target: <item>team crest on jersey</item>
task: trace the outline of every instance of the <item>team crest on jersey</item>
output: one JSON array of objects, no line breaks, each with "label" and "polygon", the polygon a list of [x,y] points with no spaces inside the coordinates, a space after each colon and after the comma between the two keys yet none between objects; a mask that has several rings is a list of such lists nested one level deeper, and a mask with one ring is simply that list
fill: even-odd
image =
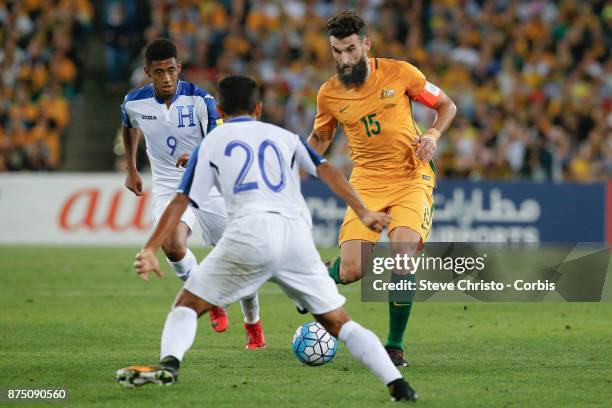
[{"label": "team crest on jersey", "polygon": [[424,218],[421,227],[424,230],[428,230],[431,224],[432,220],[432,214],[433,216],[432,210],[428,205],[427,203],[424,203]]},{"label": "team crest on jersey", "polygon": [[191,105],[186,105],[188,112],[184,114],[183,109],[186,107],[177,105],[176,108],[177,110],[179,123],[177,127],[181,128],[185,127],[184,121],[185,117],[189,119],[189,125],[186,127],[194,127],[196,126],[194,120],[194,106],[193,104]]},{"label": "team crest on jersey", "polygon": [[391,97],[395,95],[396,93],[397,92],[393,89],[382,89],[380,96],[380,99],[383,99]]}]

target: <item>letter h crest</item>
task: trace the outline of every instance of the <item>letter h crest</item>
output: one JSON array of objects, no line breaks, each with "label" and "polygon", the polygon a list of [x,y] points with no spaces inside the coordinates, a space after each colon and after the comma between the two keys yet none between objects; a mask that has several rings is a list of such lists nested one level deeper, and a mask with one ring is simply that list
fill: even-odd
[{"label": "letter h crest", "polygon": [[188,113],[183,113],[183,108],[184,110],[185,106],[180,106],[178,105],[176,106],[178,115],[179,125],[176,127],[180,128],[185,127],[184,122],[184,118],[189,118],[189,125],[186,127],[192,127],[196,126],[194,119],[194,106],[193,104],[191,105],[187,105]]}]

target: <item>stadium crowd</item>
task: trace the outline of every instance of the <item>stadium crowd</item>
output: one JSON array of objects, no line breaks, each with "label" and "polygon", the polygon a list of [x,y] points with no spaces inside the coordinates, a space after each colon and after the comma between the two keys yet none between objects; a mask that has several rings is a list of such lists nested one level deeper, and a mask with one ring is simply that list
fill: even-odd
[{"label": "stadium crowd", "polygon": [[[265,119],[305,136],[310,132],[315,113],[317,88],[335,72],[325,27],[326,20],[336,11],[352,7],[366,20],[373,43],[371,56],[401,59],[413,63],[454,99],[460,109],[450,131],[441,139],[437,159],[441,176],[480,179],[571,180],[583,182],[612,179],[612,4],[605,0],[535,0],[531,1],[483,0],[402,1],[398,0],[148,0],[143,14],[143,1],[104,1],[107,76],[110,82],[130,74],[132,87],[146,83],[138,51],[147,41],[160,36],[171,38],[178,46],[184,66],[183,77],[213,91],[216,80],[227,74],[250,74],[259,79],[264,87]],[[42,0],[15,2],[11,10],[0,0],[3,48],[0,55],[2,102],[0,106],[0,169],[51,168],[57,165],[59,153],[53,141],[68,120],[68,100],[79,83],[79,62],[72,51],[90,25],[92,10],[88,0],[56,0],[57,8],[41,8]],[[349,171],[348,145],[340,132],[332,146],[331,161]],[[416,121],[424,128],[433,119],[429,110],[414,103]]]},{"label": "stadium crowd", "polygon": [[[438,167],[443,176],[481,179],[573,180],[583,182],[611,179],[612,170],[612,3],[605,1],[551,0],[521,1],[491,0],[399,1],[332,1],[320,0],[298,1],[195,1],[151,0],[150,24],[145,34],[146,40],[165,35],[177,43],[185,66],[184,77],[212,89],[216,80],[225,74],[242,73],[256,76],[264,85],[265,120],[284,126],[301,135],[309,134],[315,113],[316,91],[334,72],[325,25],[327,18],[339,9],[353,8],[367,21],[373,41],[371,55],[406,60],[417,66],[456,101],[459,111],[455,123],[439,144]],[[344,137],[337,137],[331,152],[331,160],[348,171],[351,163],[346,157],[348,147]],[[415,104],[415,118],[423,127],[431,121],[431,112]],[[134,87],[144,80],[141,67],[136,67],[132,80]]]},{"label": "stadium crowd", "polygon": [[0,0],[0,109],[0,171],[35,170],[54,170],[61,164],[61,138],[70,118],[70,101],[78,94],[82,79],[83,68],[76,51],[87,40],[85,35],[90,29],[94,10],[88,0],[33,0],[11,1]]}]

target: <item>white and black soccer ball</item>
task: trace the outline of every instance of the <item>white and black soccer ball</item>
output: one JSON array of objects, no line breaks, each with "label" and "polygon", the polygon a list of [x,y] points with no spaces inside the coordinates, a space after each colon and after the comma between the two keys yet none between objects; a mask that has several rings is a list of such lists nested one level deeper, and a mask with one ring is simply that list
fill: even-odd
[{"label": "white and black soccer ball", "polygon": [[297,329],[293,337],[292,344],[292,351],[301,362],[310,366],[319,366],[330,362],[336,354],[338,346],[338,340],[327,332],[323,326],[316,322],[310,322],[304,324]]}]

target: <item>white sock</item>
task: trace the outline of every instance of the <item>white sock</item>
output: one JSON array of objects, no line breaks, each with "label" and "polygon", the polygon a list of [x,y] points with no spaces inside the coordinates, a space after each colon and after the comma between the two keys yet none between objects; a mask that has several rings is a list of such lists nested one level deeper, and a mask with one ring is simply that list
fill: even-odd
[{"label": "white sock", "polygon": [[353,356],[372,371],[384,384],[388,384],[393,381],[402,377],[401,373],[393,364],[378,337],[372,332],[353,321],[347,321],[341,328],[339,332],[338,337],[346,346]]},{"label": "white sock", "polygon": [[195,269],[198,265],[197,259],[193,253],[188,249],[186,249],[186,253],[184,257],[180,260],[176,262],[172,262],[167,257],[166,259],[168,263],[175,272],[178,277],[184,281],[188,278],[191,271]]},{"label": "white sock", "polygon": [[191,347],[195,338],[197,326],[197,314],[193,309],[182,306],[174,308],[168,315],[164,327],[162,335],[160,359],[169,356],[173,356],[180,361],[183,357],[185,352]]},{"label": "white sock", "polygon": [[243,315],[244,315],[244,322],[248,324],[252,324],[256,323],[260,320],[259,311],[259,305],[257,292],[253,297],[240,300],[240,303]]}]

